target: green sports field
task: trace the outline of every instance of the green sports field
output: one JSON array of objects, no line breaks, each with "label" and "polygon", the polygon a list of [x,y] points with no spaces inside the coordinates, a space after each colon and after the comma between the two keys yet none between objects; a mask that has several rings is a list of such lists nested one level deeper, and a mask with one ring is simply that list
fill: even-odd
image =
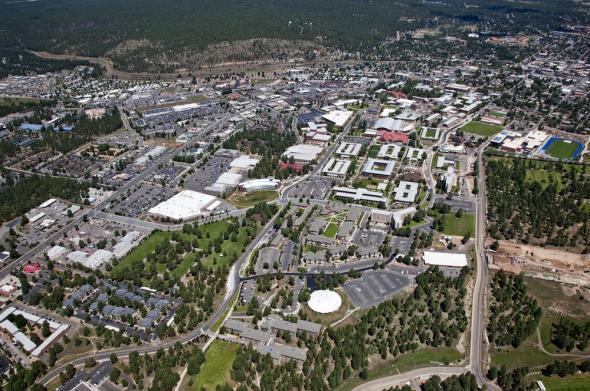
[{"label": "green sports field", "polygon": [[568,142],[565,140],[554,140],[553,142],[545,151],[546,154],[556,158],[563,159],[568,159],[572,157],[578,147],[578,144],[574,142]]},{"label": "green sports field", "polygon": [[497,134],[504,128],[501,126],[491,124],[487,124],[482,122],[476,121],[472,121],[465,125],[461,128],[464,132],[484,136],[491,136]]}]

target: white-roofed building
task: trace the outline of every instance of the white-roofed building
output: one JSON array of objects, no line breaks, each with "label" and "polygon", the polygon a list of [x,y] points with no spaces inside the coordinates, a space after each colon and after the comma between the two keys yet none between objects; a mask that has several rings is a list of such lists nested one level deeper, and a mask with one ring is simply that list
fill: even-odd
[{"label": "white-roofed building", "polygon": [[339,146],[336,152],[336,154],[344,157],[353,157],[358,156],[360,151],[362,147],[362,144],[358,143],[342,142]]},{"label": "white-roofed building", "polygon": [[354,114],[352,111],[344,110],[334,110],[322,115],[322,118],[330,122],[339,127],[345,126],[353,115]]},{"label": "white-roofed building", "polygon": [[279,183],[279,181],[271,177],[267,178],[255,179],[243,182],[238,185],[239,190],[243,192],[249,193],[257,191],[268,190],[277,190]]},{"label": "white-roofed building", "polygon": [[395,200],[399,202],[405,202],[410,203],[414,202],[418,194],[419,184],[415,182],[401,181],[394,191],[395,195]]},{"label": "white-roofed building", "polygon": [[382,178],[386,178],[392,175],[396,162],[393,160],[385,160],[370,158],[368,158],[361,172],[365,175],[374,176]]},{"label": "white-roofed building", "polygon": [[331,158],[326,164],[322,170],[322,174],[323,173],[329,176],[336,177],[341,177],[345,176],[351,164],[351,161],[343,159],[339,159]]},{"label": "white-roofed building", "polygon": [[103,264],[111,261],[113,257],[113,253],[110,251],[102,249],[98,249],[93,253],[89,256],[88,256],[84,262],[84,265],[92,269],[96,269],[102,266]]},{"label": "white-roofed building", "polygon": [[67,255],[67,259],[72,262],[80,263],[84,263],[87,257],[87,253],[86,253],[82,251],[72,251]]},{"label": "white-roofed building", "polygon": [[141,236],[139,232],[135,231],[131,231],[126,234],[118,243],[113,246],[112,250],[114,257],[121,258],[127,254],[137,243]]},{"label": "white-roofed building", "polygon": [[148,210],[150,214],[157,217],[169,219],[175,221],[188,220],[196,218],[204,212],[211,205],[218,199],[214,196],[190,190],[184,190],[165,201]]},{"label": "white-roofed building", "polygon": [[233,168],[237,168],[243,170],[248,170],[254,168],[259,161],[259,159],[251,157],[247,155],[242,155],[230,162],[230,167]]},{"label": "white-roofed building", "polygon": [[56,200],[57,199],[51,198],[39,205],[39,208],[44,208],[48,207],[53,204]]},{"label": "white-roofed building", "polygon": [[313,311],[321,314],[325,314],[334,312],[338,310],[342,304],[342,300],[339,294],[336,292],[328,290],[317,290],[312,292],[308,301],[307,304]]},{"label": "white-roofed building", "polygon": [[67,248],[57,245],[52,247],[47,251],[47,255],[49,260],[54,261],[62,256],[67,252]]},{"label": "white-roofed building", "polygon": [[335,197],[337,197],[348,200],[374,202],[381,203],[385,204],[387,201],[381,192],[375,191],[370,190],[362,188],[356,188],[340,187],[338,186],[333,188],[333,193]]},{"label": "white-roofed building", "polygon": [[383,159],[388,159],[393,160],[397,159],[401,151],[401,145],[395,144],[382,144],[377,155],[378,158]]},{"label": "white-roofed building", "polygon": [[423,259],[426,265],[433,265],[449,267],[463,267],[468,265],[468,259],[466,255],[462,253],[436,252],[432,251],[425,251],[423,255]]},{"label": "white-roofed building", "polygon": [[307,144],[299,144],[291,146],[287,149],[283,155],[288,158],[292,157],[295,161],[308,163],[316,159],[323,152],[323,148],[319,146]]}]

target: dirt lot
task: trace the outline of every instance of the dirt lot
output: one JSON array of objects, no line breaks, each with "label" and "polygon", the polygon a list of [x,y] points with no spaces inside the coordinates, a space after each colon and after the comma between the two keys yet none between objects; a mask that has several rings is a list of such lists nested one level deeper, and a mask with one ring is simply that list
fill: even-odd
[{"label": "dirt lot", "polygon": [[497,253],[493,255],[495,268],[515,273],[527,272],[540,273],[547,275],[554,275],[560,280],[577,284],[590,285],[590,255],[586,254],[577,254],[557,249],[540,247],[514,243],[509,241],[500,241],[500,246]]}]

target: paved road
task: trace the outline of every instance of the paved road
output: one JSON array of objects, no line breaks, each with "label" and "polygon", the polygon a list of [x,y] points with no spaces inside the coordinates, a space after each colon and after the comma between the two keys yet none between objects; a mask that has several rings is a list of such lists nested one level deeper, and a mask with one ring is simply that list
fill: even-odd
[{"label": "paved road", "polygon": [[148,353],[148,354],[155,353],[159,348],[166,349],[171,348],[178,342],[185,344],[208,332],[213,324],[223,315],[228,307],[232,304],[235,292],[239,289],[240,283],[240,272],[248,263],[251,254],[272,227],[277,214],[267,224],[253,241],[248,246],[240,258],[231,268],[229,272],[226,284],[226,293],[222,302],[217,308],[208,320],[203,323],[201,327],[183,335],[162,341],[158,341],[148,345],[140,346],[128,346],[121,348],[105,350],[97,353],[88,353],[77,358],[63,363],[52,368],[48,373],[37,381],[41,384],[46,384],[61,373],[69,363],[75,366],[83,365],[86,358],[93,357],[98,361],[108,360],[111,353],[115,353],[119,358],[126,358],[130,353],[135,351],[141,354]]},{"label": "paved road", "polygon": [[[72,229],[83,220],[85,216],[89,218],[97,215],[101,209],[105,207],[112,201],[125,192],[141,182],[156,170],[157,170],[160,163],[164,163],[172,159],[175,155],[197,143],[200,137],[196,137],[185,144],[160,156],[156,162],[151,166],[119,188],[110,196],[92,208],[84,209],[79,212],[77,217],[56,232],[41,243],[4,267],[0,272],[0,280],[10,274],[12,270],[23,265],[35,257],[43,253],[49,247],[50,243],[57,242],[64,234]],[[206,133],[220,124],[225,123],[223,119],[207,127],[204,131]]]},{"label": "paved road", "polygon": [[476,377],[480,384],[486,384],[489,390],[500,390],[494,383],[489,382],[485,376],[483,368],[484,361],[487,359],[487,349],[484,345],[483,337],[485,324],[484,320],[485,306],[485,293],[488,282],[489,272],[484,249],[484,241],[486,233],[486,212],[487,208],[486,201],[485,170],[483,159],[483,152],[488,143],[488,141],[480,146],[477,153],[478,171],[478,175],[477,179],[479,192],[476,204],[476,233],[475,237],[476,253],[476,279],[473,294],[471,321],[471,330],[470,353],[469,357],[470,363],[470,370]]},{"label": "paved road", "polygon": [[407,372],[370,381],[358,386],[353,389],[355,391],[381,391],[390,387],[401,386],[416,381],[420,384],[433,376],[437,375],[443,379],[455,375],[459,375],[467,372],[467,367],[430,367],[428,368],[423,368]]}]

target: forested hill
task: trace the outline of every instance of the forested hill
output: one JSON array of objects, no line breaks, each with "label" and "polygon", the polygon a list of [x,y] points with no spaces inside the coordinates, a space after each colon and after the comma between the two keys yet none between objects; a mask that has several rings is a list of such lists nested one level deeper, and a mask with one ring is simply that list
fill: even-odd
[{"label": "forested hill", "polygon": [[255,38],[300,39],[316,42],[320,36],[324,44],[361,52],[376,45],[385,37],[401,31],[451,22],[485,22],[484,28],[498,31],[557,28],[566,22],[584,18],[579,6],[570,0],[530,0],[525,2],[498,0],[447,0],[443,2],[415,0],[178,0],[171,1],[151,0],[49,0],[27,1],[0,0],[2,23],[0,27],[0,50],[8,48],[21,48],[61,53],[67,51],[89,56],[109,56],[120,63],[127,56],[140,58],[177,55],[173,60],[183,62],[181,57],[188,50],[202,50],[212,44]]}]

